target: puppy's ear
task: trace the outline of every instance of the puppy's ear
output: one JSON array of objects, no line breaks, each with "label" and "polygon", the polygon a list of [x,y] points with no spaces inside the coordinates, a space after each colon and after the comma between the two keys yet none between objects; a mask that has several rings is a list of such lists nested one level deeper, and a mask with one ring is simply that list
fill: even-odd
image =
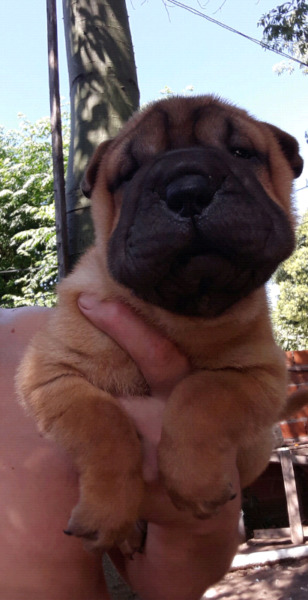
[{"label": "puppy's ear", "polygon": [[95,184],[98,171],[101,161],[108,147],[112,140],[107,140],[99,145],[95,151],[89,162],[87,167],[83,178],[81,182],[81,189],[83,193],[87,198],[91,198],[92,191]]},{"label": "puppy's ear", "polygon": [[272,132],[275,136],[278,141],[281,148],[285,156],[289,162],[294,174],[295,179],[301,175],[303,168],[303,160],[299,153],[299,145],[296,139],[291,135],[273,125],[266,123],[267,127],[269,127]]}]

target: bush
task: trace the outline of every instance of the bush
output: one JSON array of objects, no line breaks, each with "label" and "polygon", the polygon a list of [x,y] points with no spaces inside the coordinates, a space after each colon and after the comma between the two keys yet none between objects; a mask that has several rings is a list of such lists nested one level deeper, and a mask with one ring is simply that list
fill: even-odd
[{"label": "bush", "polygon": [[[21,115],[19,129],[10,131],[0,128],[0,293],[2,306],[11,307],[36,304],[50,306],[55,303],[55,286],[57,279],[57,263],[52,163],[50,122],[48,118],[43,118],[32,124]],[[63,125],[63,140],[65,161],[67,163],[69,131],[68,115],[64,114]]]}]

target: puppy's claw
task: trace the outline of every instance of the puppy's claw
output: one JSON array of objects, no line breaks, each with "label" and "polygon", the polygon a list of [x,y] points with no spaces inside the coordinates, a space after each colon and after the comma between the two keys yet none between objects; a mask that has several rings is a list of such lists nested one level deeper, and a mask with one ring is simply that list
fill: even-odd
[{"label": "puppy's claw", "polygon": [[99,535],[97,530],[95,531],[87,531],[85,530],[83,531],[80,529],[75,528],[74,530],[69,529],[63,530],[63,533],[68,536],[74,536],[78,538],[82,538],[86,540],[92,541],[96,541],[98,539]]},{"label": "puppy's claw", "polygon": [[147,532],[148,526],[147,521],[139,519],[135,524],[135,531],[137,531],[138,535],[139,542],[138,547],[135,548],[135,552],[142,554],[144,550],[147,536]]},{"label": "puppy's claw", "polygon": [[145,543],[147,534],[147,522],[142,520],[137,520],[130,534],[126,540],[118,545],[119,548],[122,554],[129,556],[132,561],[136,552],[142,554],[144,550]]},{"label": "puppy's claw", "polygon": [[63,533],[68,536],[72,536],[73,535],[71,531],[67,529],[68,530],[63,530]]},{"label": "puppy's claw", "polygon": [[230,483],[220,495],[220,496],[212,500],[201,499],[197,499],[193,497],[184,497],[174,490],[168,490],[169,495],[176,508],[181,511],[191,511],[194,517],[201,520],[204,520],[216,515],[221,507],[228,502],[234,500],[236,497],[236,493],[234,493],[232,484]]}]

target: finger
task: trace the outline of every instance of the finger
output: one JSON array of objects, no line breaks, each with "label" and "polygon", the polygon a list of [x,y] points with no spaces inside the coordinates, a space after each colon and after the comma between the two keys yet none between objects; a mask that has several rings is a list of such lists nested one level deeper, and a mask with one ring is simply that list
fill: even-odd
[{"label": "finger", "polygon": [[163,416],[165,408],[165,401],[152,397],[150,402],[145,402],[144,397],[120,397],[119,400],[126,413],[131,417],[134,422],[139,435],[142,448],[143,460],[143,480],[148,483],[158,480],[157,449],[160,440]]},{"label": "finger", "polygon": [[96,296],[86,294],[82,294],[78,302],[81,312],[98,328],[104,331],[118,343],[134,360],[143,374],[152,391],[172,389],[174,385],[190,372],[189,362],[172,343],[151,326],[146,323],[128,307],[122,303],[117,301],[100,302]]}]

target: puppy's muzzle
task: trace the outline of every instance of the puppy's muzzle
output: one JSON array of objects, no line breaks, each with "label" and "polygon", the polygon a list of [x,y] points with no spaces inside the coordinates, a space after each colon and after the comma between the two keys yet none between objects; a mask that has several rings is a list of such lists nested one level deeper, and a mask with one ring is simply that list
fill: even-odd
[{"label": "puppy's muzzle", "polygon": [[287,219],[280,207],[269,197],[247,162],[239,161],[224,150],[212,147],[172,150],[155,157],[139,169],[124,190],[121,214],[108,244],[108,266],[113,277],[144,300],[176,313],[211,317],[216,316],[261,285],[267,280],[281,261],[289,255],[293,245],[293,234]]},{"label": "puppy's muzzle", "polygon": [[156,192],[160,199],[170,211],[183,218],[191,218],[202,213],[212,201],[216,192],[221,186],[226,174],[222,169],[221,161],[215,149],[206,150],[202,148],[189,148],[170,151],[157,158],[147,171],[146,176],[142,173],[142,190],[141,195],[151,190]]}]

